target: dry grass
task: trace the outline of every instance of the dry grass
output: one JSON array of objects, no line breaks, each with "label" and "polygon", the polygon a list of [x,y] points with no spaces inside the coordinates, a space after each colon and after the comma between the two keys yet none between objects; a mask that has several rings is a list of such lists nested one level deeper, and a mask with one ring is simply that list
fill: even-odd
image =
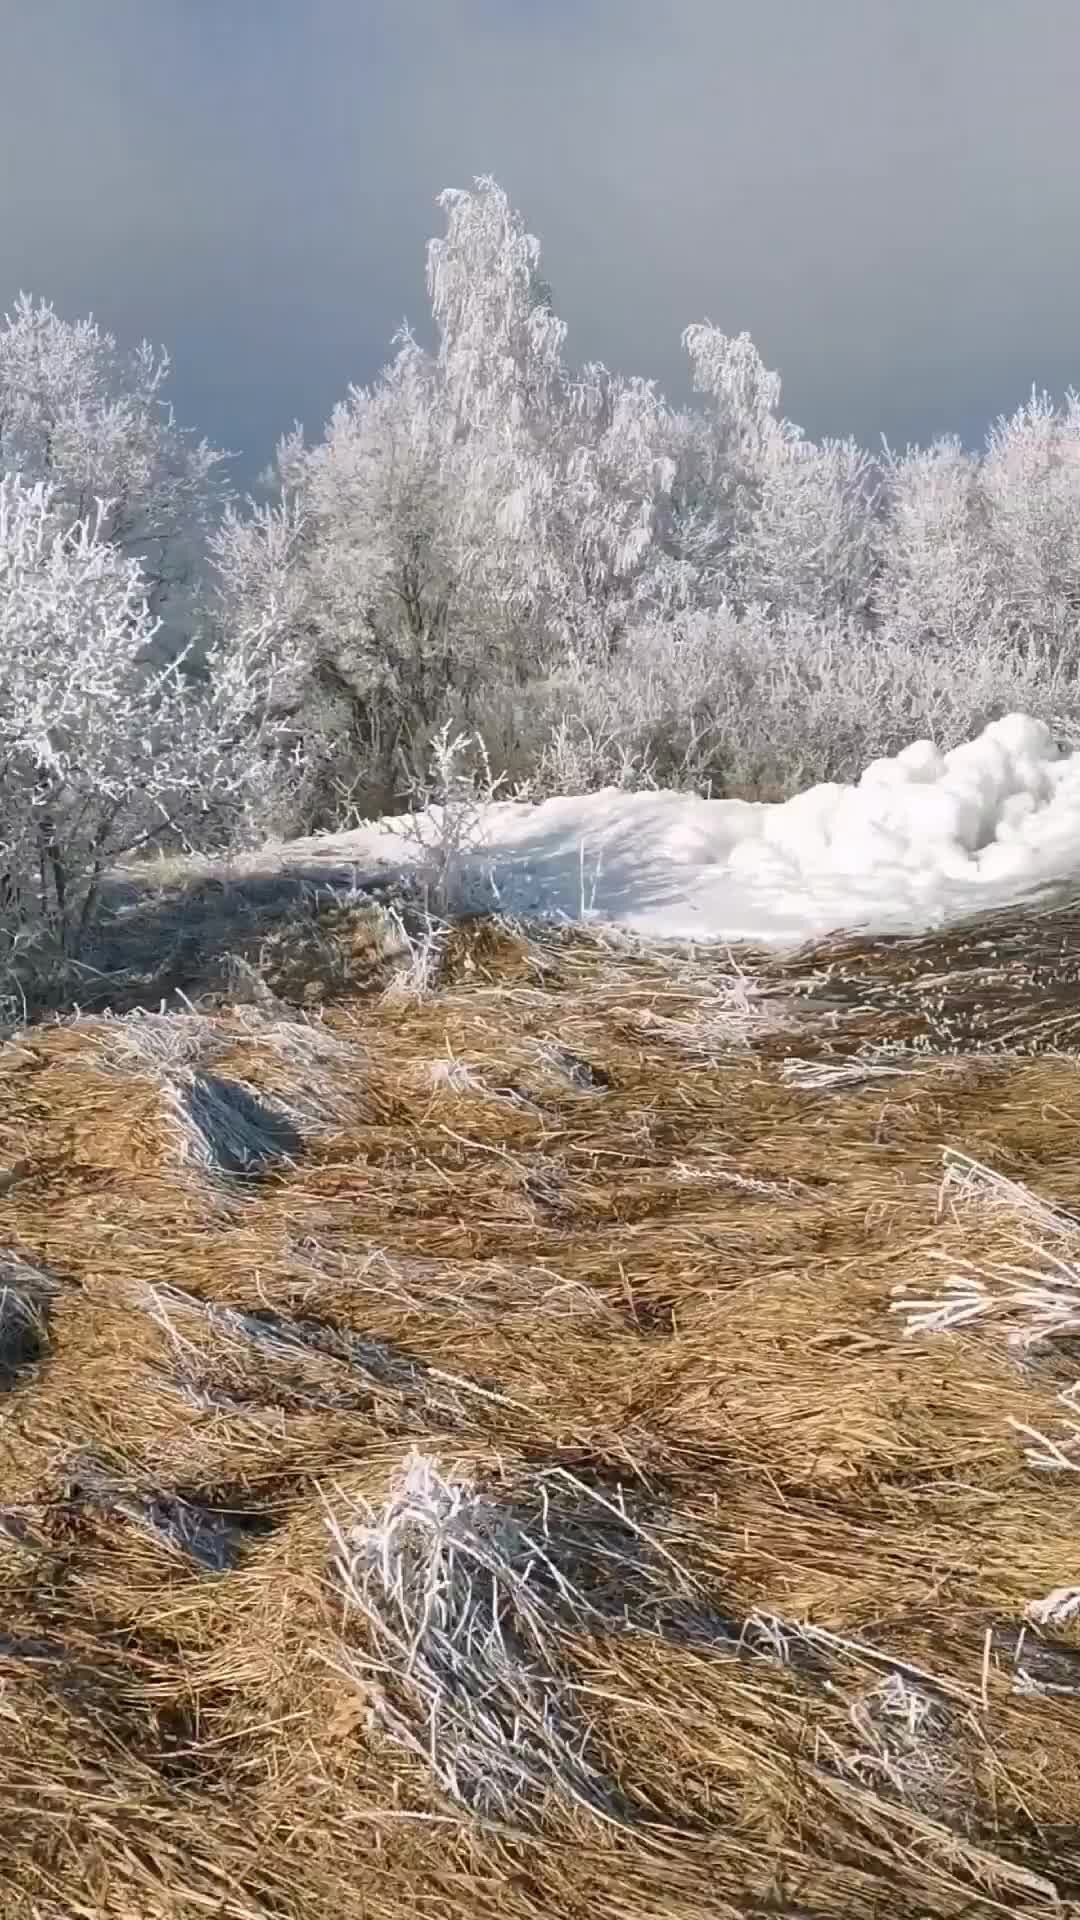
[{"label": "dry grass", "polygon": [[10,1920],[735,1920],[864,1920],[1080,1913],[1080,1226],[1077,916],[1069,908],[919,942],[836,943],[794,958],[648,955],[629,944],[474,923],[440,936],[435,990],[341,987],[317,1024],[273,1004],[28,1028],[0,1052],[0,1826]]}]

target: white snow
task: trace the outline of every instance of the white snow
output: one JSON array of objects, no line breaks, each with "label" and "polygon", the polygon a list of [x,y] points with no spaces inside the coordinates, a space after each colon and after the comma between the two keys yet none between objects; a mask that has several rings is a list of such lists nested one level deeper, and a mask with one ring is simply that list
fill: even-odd
[{"label": "white snow", "polygon": [[[1015,713],[988,726],[980,736],[943,754],[928,741],[918,741],[891,759],[873,761],[854,785],[819,784],[780,804],[705,799],[674,792],[629,792],[613,789],[540,803],[496,802],[482,816],[480,865],[491,872],[503,910],[617,925],[650,940],[790,944],[840,929],[896,930],[932,927],[979,908],[1016,902],[1048,882],[1080,875],[1080,752],[1063,753],[1044,723]],[[406,820],[396,819],[294,845],[292,855],[329,855],[364,866],[414,867],[421,857]]]}]

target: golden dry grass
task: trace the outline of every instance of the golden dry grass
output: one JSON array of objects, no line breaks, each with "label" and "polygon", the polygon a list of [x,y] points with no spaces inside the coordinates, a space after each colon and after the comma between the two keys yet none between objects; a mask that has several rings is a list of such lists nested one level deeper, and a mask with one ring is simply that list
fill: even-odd
[{"label": "golden dry grass", "polygon": [[[308,1036],[278,1010],[28,1029],[0,1053],[0,1246],[51,1280],[7,1268],[0,1329],[0,1786],[4,1916],[25,1920],[601,1920],[849,1920],[1080,1913],[1080,1616],[1035,1621],[1031,1605],[1080,1581],[1080,1509],[1070,1463],[1070,1259],[1080,1256],[1080,1229],[1036,1217],[1023,1189],[1080,1214],[1080,1067],[1073,1053],[940,1052],[962,1017],[971,1043],[1070,1046],[1076,925],[1065,912],[976,936],[839,945],[789,960],[670,957],[480,924],[453,933],[435,993],[343,994]],[[288,1115],[250,1176],[215,1170],[237,1084],[249,1143],[269,1113]],[[908,1331],[913,1301],[944,1298],[951,1273],[966,1275],[983,1305],[953,1332]],[[1036,1343],[1010,1262],[1066,1309],[1063,1324]],[[941,1182],[950,1150],[1023,1185],[1010,1189],[971,1172]],[[1063,1450],[1059,1472],[1033,1464],[1039,1434]],[[461,1504],[466,1535],[437,1518],[443,1496]],[[423,1603],[395,1640],[410,1579]],[[540,1784],[516,1786],[514,1747]],[[460,1628],[474,1665],[446,1655]],[[351,1603],[336,1564],[358,1567]]]}]

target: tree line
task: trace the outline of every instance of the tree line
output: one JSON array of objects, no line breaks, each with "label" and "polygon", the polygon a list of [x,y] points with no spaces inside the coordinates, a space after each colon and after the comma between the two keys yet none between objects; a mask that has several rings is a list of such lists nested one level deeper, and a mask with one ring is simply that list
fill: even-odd
[{"label": "tree line", "polygon": [[235,498],[222,452],[177,423],[168,400],[169,359],[145,344],[128,352],[90,319],[69,324],[47,303],[22,296],[0,329],[0,917],[12,940],[46,937],[73,951],[93,921],[107,868],[143,847],[217,848],[341,824],[404,807],[424,784],[435,739],[466,738],[509,793],[535,797],[614,784],[688,787],[706,794],[780,798],[817,780],[851,779],[868,760],[925,735],[947,748],[1008,709],[1029,711],[1070,737],[1080,718],[1076,637],[1080,590],[1080,399],[1035,393],[971,451],[954,438],[900,451],[808,437],[782,414],[780,381],[748,338],[702,322],[683,334],[695,399],[675,406],[648,380],[570,361],[536,241],[492,178],[439,196],[446,230],[427,250],[433,347],[402,331],[377,381],[348,389],[316,443],[286,434],[259,499]]}]

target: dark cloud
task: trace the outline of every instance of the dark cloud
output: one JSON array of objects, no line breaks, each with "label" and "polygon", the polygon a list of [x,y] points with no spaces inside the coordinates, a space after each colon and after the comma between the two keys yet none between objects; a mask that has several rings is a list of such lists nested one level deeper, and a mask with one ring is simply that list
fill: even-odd
[{"label": "dark cloud", "polygon": [[316,429],[349,379],[371,378],[406,313],[424,329],[424,241],[438,228],[437,189],[494,171],[543,241],[545,265],[576,354],[651,375],[683,394],[682,326],[706,315],[732,331],[746,326],[785,379],[785,407],[812,431],[907,440],[954,428],[970,438],[1036,383],[1061,392],[1076,376],[1080,327],[1080,121],[1080,8],[1071,0],[509,0],[32,0],[0,0],[0,302],[29,287],[73,315],[91,309],[120,334],[166,341],[177,360],[176,398],[184,416],[259,465],[294,416]]}]

